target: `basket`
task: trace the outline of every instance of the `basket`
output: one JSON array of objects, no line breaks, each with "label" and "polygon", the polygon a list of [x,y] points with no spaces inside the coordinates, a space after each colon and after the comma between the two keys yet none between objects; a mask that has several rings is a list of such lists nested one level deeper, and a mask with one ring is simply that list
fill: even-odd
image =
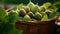
[{"label": "basket", "polygon": [[18,30],[22,30],[23,32],[23,34],[54,34],[55,32],[55,26],[56,28],[55,22],[57,19],[58,18],[54,18],[54,19],[46,21],[38,21],[30,22],[22,21],[18,20],[16,23],[16,27]]}]

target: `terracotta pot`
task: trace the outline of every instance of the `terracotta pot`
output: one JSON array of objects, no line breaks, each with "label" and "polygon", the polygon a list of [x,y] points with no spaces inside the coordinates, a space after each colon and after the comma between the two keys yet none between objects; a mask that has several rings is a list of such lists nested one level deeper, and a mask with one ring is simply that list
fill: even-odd
[{"label": "terracotta pot", "polygon": [[20,20],[16,22],[16,28],[20,30],[23,30],[23,34],[54,34],[55,33],[55,29],[56,25],[55,24],[56,18],[51,20],[45,21],[36,21],[32,22],[20,21]]}]

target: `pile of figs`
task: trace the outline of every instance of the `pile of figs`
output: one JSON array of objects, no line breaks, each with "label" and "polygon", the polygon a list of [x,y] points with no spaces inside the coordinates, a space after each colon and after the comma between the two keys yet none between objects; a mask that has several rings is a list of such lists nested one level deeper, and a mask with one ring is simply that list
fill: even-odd
[{"label": "pile of figs", "polygon": [[52,6],[54,5],[49,2],[44,3],[44,4],[39,6],[37,2],[37,4],[35,4],[30,1],[27,5],[26,5],[22,3],[19,5],[14,7],[13,10],[17,12],[19,16],[18,17],[19,20],[26,21],[45,21],[49,19],[53,18],[58,15],[57,8],[54,6]]}]

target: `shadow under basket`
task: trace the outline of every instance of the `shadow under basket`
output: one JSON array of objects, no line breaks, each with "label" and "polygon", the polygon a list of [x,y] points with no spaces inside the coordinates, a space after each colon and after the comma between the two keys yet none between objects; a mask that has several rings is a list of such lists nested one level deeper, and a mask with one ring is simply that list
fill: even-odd
[{"label": "shadow under basket", "polygon": [[38,21],[34,22],[36,21],[32,22],[21,21],[17,21],[16,23],[16,27],[18,30],[22,30],[23,32],[23,34],[55,34],[55,27],[56,27],[55,23],[56,19],[51,19],[53,20],[45,21]]}]

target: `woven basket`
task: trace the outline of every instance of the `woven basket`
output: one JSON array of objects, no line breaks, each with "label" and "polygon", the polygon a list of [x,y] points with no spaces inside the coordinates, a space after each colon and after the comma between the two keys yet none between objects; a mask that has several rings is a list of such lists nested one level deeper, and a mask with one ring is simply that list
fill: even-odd
[{"label": "woven basket", "polygon": [[56,18],[46,21],[36,21],[30,22],[22,21],[18,20],[16,23],[16,28],[20,30],[23,30],[23,34],[54,34],[55,32],[55,26],[56,28],[55,21],[58,19]]}]

